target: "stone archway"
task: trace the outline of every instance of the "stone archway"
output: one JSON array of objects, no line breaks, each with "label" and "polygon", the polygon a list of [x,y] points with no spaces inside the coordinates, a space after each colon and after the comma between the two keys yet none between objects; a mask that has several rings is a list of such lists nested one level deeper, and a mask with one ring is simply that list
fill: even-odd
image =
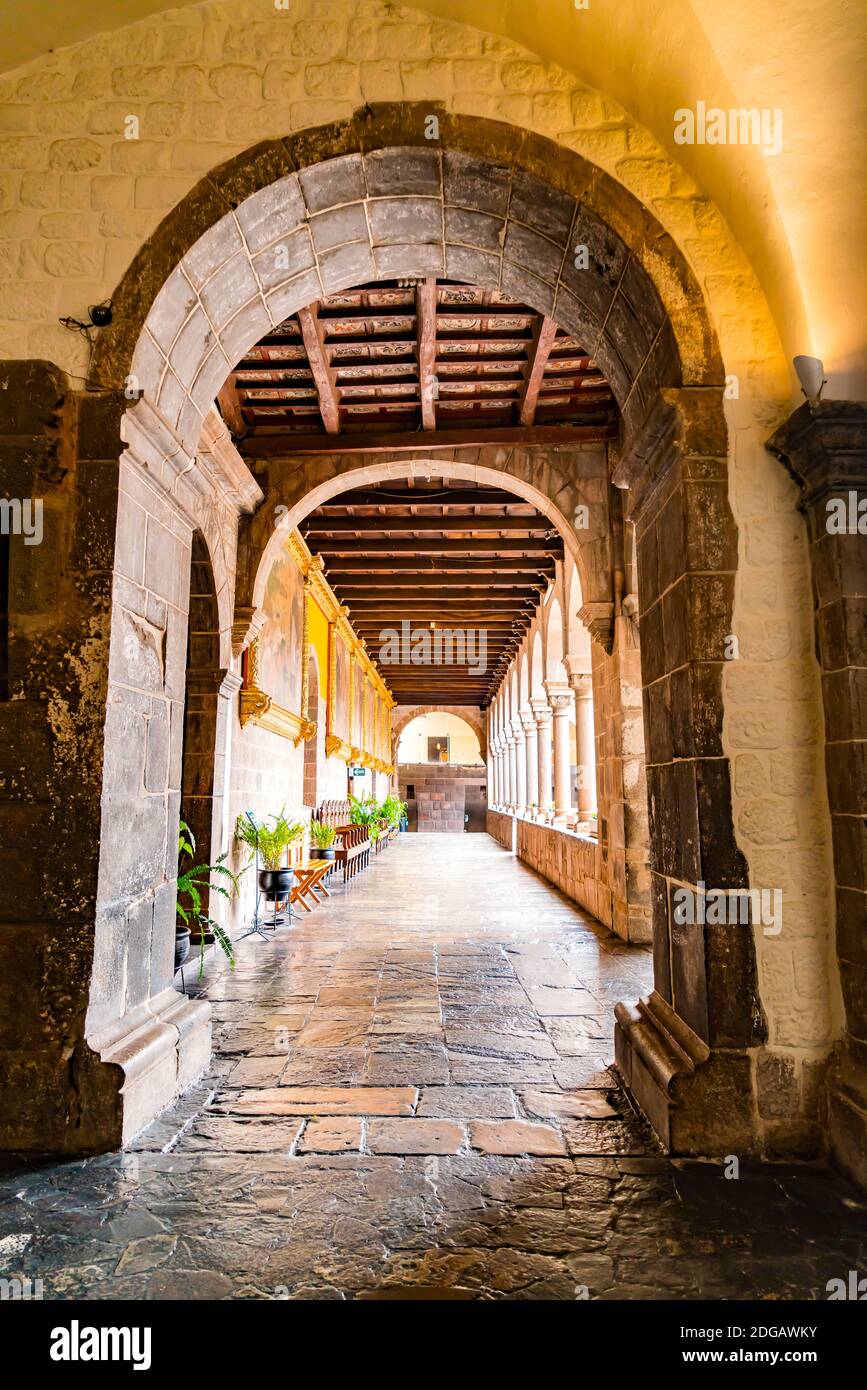
[{"label": "stone archway", "polygon": [[392,728],[392,762],[396,764],[396,754],[402,732],[414,720],[426,714],[433,713],[454,715],[468,725],[478,739],[481,757],[484,762],[487,755],[487,743],[485,722],[473,707],[452,705],[416,705],[411,707],[397,706],[394,713]]},{"label": "stone archway", "polygon": [[[543,469],[526,449],[491,447],[469,451],[472,459],[459,450],[426,455],[421,446],[417,457],[386,452],[374,462],[368,454],[319,455],[275,462],[262,480],[267,489],[264,505],[242,525],[239,539],[236,613],[240,632],[242,615],[252,617],[260,610],[267,575],[287,536],[313,510],[343,492],[400,476],[465,481],[509,490],[548,517],[578,567],[586,572],[586,585],[609,614],[612,606],[610,556],[603,539],[588,553],[568,519],[575,507],[582,504],[595,480],[588,465],[594,462],[592,451],[582,470],[591,477],[575,476],[576,447],[549,448]],[[607,525],[607,507],[596,499],[590,503],[596,524],[604,530]],[[603,455],[598,455],[600,466],[604,467]]]},{"label": "stone archway", "polygon": [[[315,294],[335,291],[365,276],[439,274],[484,284],[505,264],[504,287],[529,273],[536,284],[531,301],[586,339],[615,388],[631,425],[645,418],[656,384],[722,385],[725,374],[700,287],[673,239],[627,188],[579,155],[541,136],[487,118],[456,116],[433,103],[380,104],[363,108],[352,119],[258,145],[214,170],[175,207],[132,263],[114,293],[115,321],[98,340],[93,378],[123,388],[131,371],[186,441],[199,429],[189,409],[180,423],[180,396],[187,393],[202,419],[222,379],[221,353],[231,367],[239,352],[288,313],[295,292],[309,290],[314,264]],[[269,247],[295,234],[305,224],[312,236],[291,246],[266,283],[254,261]],[[348,216],[343,230],[326,228],[332,212],[374,200],[380,204],[372,229]],[[509,228],[490,224],[515,222],[544,238],[545,246],[516,233],[511,254],[504,254]],[[576,268],[574,246],[587,248],[587,272]],[[426,139],[431,114],[437,118],[439,140]],[[472,216],[445,218],[446,207],[461,208]],[[637,361],[635,344],[645,339],[647,352]],[[442,213],[437,223],[432,204],[439,201]],[[315,220],[325,261],[320,262]],[[199,374],[213,348],[218,353]],[[635,315],[647,315],[643,330]]]},{"label": "stone archway", "polygon": [[[160,463],[181,472],[204,413],[241,351],[310,300],[365,280],[438,273],[503,288],[556,319],[586,343],[613,385],[625,425],[616,483],[629,493],[630,518],[655,542],[676,514],[698,533],[711,491],[716,523],[715,546],[692,550],[644,547],[642,595],[653,622],[669,616],[644,680],[646,708],[656,697],[684,699],[676,673],[708,658],[689,608],[710,583],[720,624],[730,626],[737,537],[727,498],[727,435],[722,409],[722,366],[700,294],[678,251],[620,187],[544,142],[511,139],[505,127],[484,127],[485,153],[468,153],[480,132],[455,125],[454,148],[387,147],[375,115],[369,139],[346,127],[331,157],[313,165],[310,152],[327,153],[316,139],[307,142],[300,165],[249,196],[201,237],[159,292],[134,349],[131,378],[145,395],[129,416],[147,414],[151,399],[172,428],[172,450]],[[729,1141],[721,1135],[751,1130],[752,1081],[740,1065],[763,1035],[751,934],[742,933],[721,953],[699,932],[686,944],[672,931],[671,894],[676,884],[719,881],[727,888],[745,888],[749,877],[733,831],[729,764],[718,738],[679,755],[661,747],[659,765],[650,771],[657,813],[650,823],[656,858],[655,929],[659,988],[638,1018],[623,1014],[621,1067],[668,1143],[694,1143],[688,1131],[678,1138],[671,1081],[683,1070],[684,1047],[672,1044],[669,1015],[680,1018],[703,1066],[698,1089],[725,1090],[728,1110],[708,1106],[701,1124],[703,1150]],[[617,619],[607,502],[596,507],[606,524],[585,547],[567,522],[581,499],[568,470],[547,465],[540,479],[530,460],[518,449],[475,462],[414,460],[409,469],[508,484],[551,517],[581,572],[582,621],[607,652]],[[264,576],[281,539],[307,512],[354,481],[371,481],[379,468],[406,473],[407,465],[318,456],[291,468],[270,467],[265,502],[242,535],[234,630],[239,649],[255,627]],[[652,1052],[668,1047],[672,1072],[662,1085]],[[689,863],[677,843],[683,799],[687,804]],[[660,589],[659,552],[677,557]],[[708,695],[721,729],[721,684]],[[737,976],[740,988],[733,997],[726,971]],[[491,152],[503,151],[510,164],[495,163]],[[699,476],[707,486],[702,496],[692,483]],[[690,684],[687,705],[699,694]]]},{"label": "stone archway", "polygon": [[[439,273],[518,293],[539,312],[551,314],[588,344],[614,387],[625,424],[618,474],[639,530],[642,607],[660,630],[644,680],[646,709],[679,700],[682,726],[688,728],[711,638],[695,624],[695,597],[712,591],[722,628],[729,628],[737,539],[726,496],[727,441],[722,409],[722,364],[697,285],[674,244],[624,189],[574,155],[496,123],[442,119],[440,149],[425,148],[410,107],[252,153],[212,177],[209,197],[184,201],[137,260],[117,291],[117,325],[101,339],[95,368],[101,381],[128,379],[142,398],[123,415],[123,492],[118,505],[118,537],[127,538],[131,506],[152,506],[181,550],[196,525],[254,508],[256,499],[227,451],[213,441],[209,467],[200,462],[202,423],[220,386],[242,352],[278,322],[319,295],[368,279]],[[714,714],[705,743],[676,751],[660,742],[651,778],[658,991],[636,1013],[621,1016],[621,1068],[667,1143],[709,1151],[738,1137],[755,1146],[749,1050],[762,1038],[751,935],[678,937],[672,930],[670,896],[675,884],[747,886],[746,866],[734,843],[728,763],[719,740],[722,688],[701,686],[702,711]],[[607,651],[616,619],[606,484],[584,545],[569,522],[583,496],[567,459],[553,456],[540,468],[521,450],[489,450],[477,459],[414,459],[409,468],[507,485],[548,515],[581,570],[584,625]],[[284,531],[363,469],[408,470],[391,458],[377,464],[321,456],[296,468],[269,472],[266,500],[243,531],[234,607],[235,652],[255,628],[262,577],[282,536],[274,527],[274,507],[281,506]],[[94,1028],[87,1041],[103,1060],[129,1066],[128,1038],[142,1022],[104,983],[117,975],[116,936],[98,933],[98,960],[90,987]],[[127,1104],[122,1131],[139,1121],[147,1104],[165,1104],[207,1044],[203,1021],[185,1013],[165,1024],[165,1072],[140,1087],[142,1110]],[[157,859],[142,861],[137,849],[111,864],[112,886],[154,892]],[[701,540],[690,552],[658,542],[679,521]],[[184,594],[173,591],[174,628],[185,634]],[[123,649],[122,604],[113,616],[112,653]],[[171,588],[175,580],[153,552],[154,582]],[[166,804],[153,841],[171,834],[171,810]],[[687,806],[689,859],[678,837],[683,805]],[[713,546],[702,521],[711,494],[714,510]],[[652,1063],[661,1048],[671,1063],[666,1075]],[[675,681],[682,670],[696,671],[696,686]],[[146,614],[138,629],[158,648]],[[192,244],[183,219],[204,233]],[[178,236],[187,237],[187,251],[178,262]]]}]

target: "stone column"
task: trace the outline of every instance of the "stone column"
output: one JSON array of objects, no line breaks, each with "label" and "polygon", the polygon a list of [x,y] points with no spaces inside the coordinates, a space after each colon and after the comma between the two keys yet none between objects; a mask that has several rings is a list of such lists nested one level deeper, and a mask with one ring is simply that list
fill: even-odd
[{"label": "stone column", "polygon": [[531,709],[521,710],[520,716],[525,738],[526,774],[526,802],[528,811],[533,805],[538,806],[539,798],[538,757],[538,734],[535,719]]},{"label": "stone column", "polygon": [[499,735],[494,735],[490,740],[492,775],[489,791],[489,803],[492,808],[498,807],[500,803],[501,773],[501,757]]},{"label": "stone column", "polygon": [[[9,446],[0,459],[0,495],[44,500],[46,532],[41,546],[10,536],[9,677],[13,698],[0,700],[0,748],[21,750],[14,792],[0,795],[0,976],[16,1010],[0,1041],[0,1149],[89,1155],[121,1148],[194,1082],[210,1057],[210,1005],[175,991],[176,857],[193,534],[206,522],[226,545],[235,536],[243,487],[218,459],[195,472],[164,420],[144,398],[132,406],[119,392],[69,393],[63,373],[46,363],[5,363],[0,426]],[[223,701],[215,675],[207,680],[207,722],[219,750]],[[34,825],[42,835],[39,856],[32,853]],[[194,631],[192,665],[203,666]],[[57,883],[74,884],[74,892],[57,892]],[[212,799],[210,823],[221,809]]]},{"label": "stone column", "polygon": [[[761,1153],[756,1056],[767,1034],[758,991],[754,932],[737,923],[709,923],[702,912],[705,892],[737,893],[749,887],[749,869],[737,844],[732,811],[730,764],[723,743],[722,685],[738,561],[738,534],[729,503],[728,438],[720,388],[662,389],[639,433],[628,440],[612,480],[626,492],[626,520],[634,524],[641,623],[641,662],[650,826],[651,887],[653,902],[654,989],[646,998],[616,1004],[615,1050],[622,1077],[670,1152],[716,1155]],[[791,1134],[796,1144],[803,1133],[803,1120],[794,1117]],[[778,1144],[784,1127],[774,1127]]]},{"label": "stone column", "polygon": [[519,716],[512,720],[512,731],[515,743],[516,782],[515,797],[515,808],[518,815],[525,815],[527,804],[527,778],[525,744],[525,733]]},{"label": "stone column", "polygon": [[538,697],[531,700],[531,707],[537,728],[538,776],[538,797],[540,810],[548,811],[553,801],[552,766],[552,710],[546,698]]},{"label": "stone column", "polygon": [[507,771],[506,786],[507,790],[506,801],[506,806],[510,813],[514,811],[516,805],[517,787],[516,741],[513,734],[509,731],[505,736],[507,748]]},{"label": "stone column", "polygon": [[571,771],[569,711],[573,703],[573,697],[568,685],[555,682],[546,682],[546,689],[553,714],[553,754],[555,823],[563,823],[572,810],[571,799]]},{"label": "stone column", "polygon": [[578,779],[577,809],[581,820],[587,820],[597,809],[594,712],[592,692],[592,677],[589,672],[576,669],[575,658],[566,657],[564,662],[569,674],[569,684],[574,694],[576,722],[576,740]]},{"label": "stone column", "polygon": [[855,1180],[867,1187],[867,874],[867,842],[863,831],[867,814],[867,406],[861,403],[829,401],[800,407],[771,438],[767,447],[787,465],[802,489],[800,507],[806,516],[811,553],[816,620],[816,646],[821,667],[825,724],[825,762],[835,864],[836,945],[847,1029],[841,1054],[828,1075],[828,1121],[832,1151],[838,1162]]}]

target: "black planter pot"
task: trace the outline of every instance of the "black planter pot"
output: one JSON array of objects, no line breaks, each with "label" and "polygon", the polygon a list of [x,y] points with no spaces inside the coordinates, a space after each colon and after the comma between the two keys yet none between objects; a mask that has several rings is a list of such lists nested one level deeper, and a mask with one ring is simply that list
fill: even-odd
[{"label": "black planter pot", "polygon": [[276,869],[260,869],[258,878],[259,888],[268,901],[275,901],[287,898],[295,881],[294,869],[287,867]]},{"label": "black planter pot", "polygon": [[310,851],[310,858],[315,859],[334,860],[336,851],[334,846],[326,848],[320,847],[312,847]]},{"label": "black planter pot", "polygon": [[190,952],[191,932],[189,928],[185,928],[177,927],[176,931],[175,948],[174,967],[176,971],[186,962]]}]

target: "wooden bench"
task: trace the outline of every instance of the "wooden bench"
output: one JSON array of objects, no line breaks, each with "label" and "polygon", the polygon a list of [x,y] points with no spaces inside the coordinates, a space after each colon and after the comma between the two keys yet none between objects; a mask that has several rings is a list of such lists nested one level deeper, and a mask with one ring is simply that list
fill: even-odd
[{"label": "wooden bench", "polygon": [[326,801],[321,804],[316,813],[316,819],[322,823],[330,826],[336,830],[335,851],[335,864],[341,864],[343,868],[343,878],[344,884],[370,863],[371,844],[366,827],[351,824],[351,809],[349,801]]}]

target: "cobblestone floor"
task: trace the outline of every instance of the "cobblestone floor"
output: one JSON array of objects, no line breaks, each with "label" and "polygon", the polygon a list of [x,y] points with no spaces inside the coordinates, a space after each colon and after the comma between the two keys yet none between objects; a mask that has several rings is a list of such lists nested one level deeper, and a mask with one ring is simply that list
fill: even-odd
[{"label": "cobblestone floor", "polygon": [[0,1183],[0,1273],[42,1278],[45,1298],[670,1298],[825,1298],[828,1279],[866,1270],[867,1202],[840,1179],[821,1169],[742,1166],[739,1181],[727,1180],[716,1163],[670,1163],[631,1108],[612,1071],[612,1006],[649,986],[650,953],[626,946],[486,837],[476,836],[403,836],[357,880],[267,943],[253,938],[241,944],[234,972],[210,959],[202,987],[215,1008],[215,1056],[208,1076],[123,1153],[69,1164],[7,1164]]}]

